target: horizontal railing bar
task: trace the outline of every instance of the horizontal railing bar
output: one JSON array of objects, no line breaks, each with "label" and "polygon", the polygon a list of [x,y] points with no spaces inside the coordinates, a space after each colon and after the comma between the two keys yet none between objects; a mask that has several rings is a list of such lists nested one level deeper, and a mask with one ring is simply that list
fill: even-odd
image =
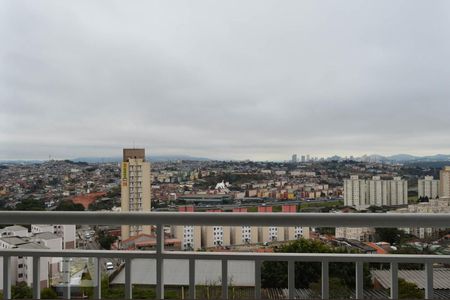
[{"label": "horizontal railing bar", "polygon": [[388,214],[372,213],[294,213],[209,213],[195,212],[189,213],[167,212],[42,212],[2,211],[0,215],[0,224],[47,224],[112,225],[217,225],[242,226],[246,225],[261,226],[300,226],[347,227],[428,227],[441,228],[450,227],[450,214],[431,214],[397,213]]},{"label": "horizontal railing bar", "polygon": [[[448,263],[450,260],[450,255],[420,255],[386,254],[357,254],[325,253],[266,253],[244,252],[195,252],[173,251],[166,251],[159,255],[164,259],[225,260],[271,261],[298,261],[321,262],[354,262],[358,261],[365,262],[374,262],[423,263],[427,262],[434,263]],[[110,251],[92,250],[65,250],[61,251],[53,250],[7,249],[9,250],[0,250],[0,257],[17,256],[40,257],[93,257],[108,258],[157,259],[157,254],[153,251],[120,251],[114,250]]]}]

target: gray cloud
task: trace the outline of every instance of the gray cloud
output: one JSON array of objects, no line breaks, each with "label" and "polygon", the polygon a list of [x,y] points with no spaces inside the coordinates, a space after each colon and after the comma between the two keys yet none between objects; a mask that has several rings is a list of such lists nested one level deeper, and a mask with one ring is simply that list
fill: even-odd
[{"label": "gray cloud", "polygon": [[389,154],[404,152],[420,154],[449,153],[450,71],[450,4],[446,1],[381,1],[356,1],[336,1],[224,1],[153,2],[83,1],[62,4],[57,1],[3,1],[0,5],[0,106],[0,159],[60,157],[117,155],[122,147],[134,144],[146,147],[150,153],[186,154],[224,158],[285,159],[292,153],[310,153],[319,155],[376,153]]}]

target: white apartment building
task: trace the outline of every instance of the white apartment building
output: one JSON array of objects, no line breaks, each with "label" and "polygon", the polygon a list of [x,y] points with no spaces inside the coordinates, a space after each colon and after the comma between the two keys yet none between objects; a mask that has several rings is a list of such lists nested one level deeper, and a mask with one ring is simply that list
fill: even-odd
[{"label": "white apartment building", "polygon": [[[151,187],[150,164],[145,158],[145,149],[123,149],[123,160],[121,170],[121,212],[146,212],[151,210]],[[142,226],[140,225],[123,225],[121,228],[121,236],[122,240],[125,240],[132,236],[140,234],[151,234],[151,226],[147,225]]]},{"label": "white apartment building", "polygon": [[361,179],[356,175],[351,175],[349,179],[344,179],[344,204],[348,206],[359,208],[365,208],[370,206],[366,204],[366,187],[367,189],[366,181]]},{"label": "white apartment building", "polygon": [[394,177],[393,180],[389,180],[390,188],[390,206],[404,205],[408,204],[408,189],[407,182],[406,180],[402,180],[401,177]]},{"label": "white apartment building", "polygon": [[[16,248],[21,249],[26,249],[41,250],[45,249],[60,250],[62,249],[62,243],[61,238],[52,233],[41,233],[34,235],[28,233],[24,234],[22,226],[10,226],[1,231],[10,232],[9,236],[4,236],[0,238],[0,249],[12,249]],[[32,257],[26,257],[19,256],[15,257],[11,257],[11,273],[12,283],[15,284],[22,282],[26,282],[28,286],[32,286],[33,280],[32,268],[33,264]],[[40,260],[40,284],[41,288],[49,287],[49,269],[58,269],[58,266],[53,264],[55,258],[50,258],[42,257]],[[0,290],[3,290],[3,273],[0,273]],[[0,269],[3,269],[3,258],[0,256]]]},{"label": "white apartment building", "polygon": [[0,237],[8,237],[12,236],[25,237],[29,236],[28,229],[25,227],[18,225],[14,225],[12,226],[8,226],[2,229],[0,229]]},{"label": "white apartment building", "polygon": [[442,197],[450,197],[450,166],[445,166],[440,172],[440,191],[439,196]]},{"label": "white apartment building", "polygon": [[[442,198],[435,199],[429,199],[429,202],[420,202],[422,203],[408,205],[408,207],[400,209],[392,212],[396,213],[425,213],[429,214],[438,213],[446,213],[450,214],[450,198],[446,197],[447,198]],[[420,238],[424,238],[431,237],[438,233],[442,228],[424,228],[413,227],[409,228],[400,228],[407,233],[413,234]]]},{"label": "white apartment building", "polygon": [[380,176],[374,176],[371,180],[367,180],[367,189],[368,203],[378,206],[389,205],[389,181],[383,180],[381,180]]},{"label": "white apartment building", "polygon": [[435,180],[433,176],[425,176],[425,178],[423,179],[419,179],[418,182],[418,197],[428,197],[428,199],[433,199],[438,198],[439,194],[439,180]]},{"label": "white apartment building", "polygon": [[370,227],[355,227],[357,228],[351,227],[336,227],[335,232],[335,237],[338,238],[342,238],[361,241],[362,242],[369,242],[373,241],[373,238],[375,234],[375,229]]},{"label": "white apartment building", "polygon": [[63,249],[76,249],[76,225],[56,225],[40,224],[38,225],[31,225],[31,233],[36,234],[40,233],[47,232],[53,233],[62,239],[62,245]]},{"label": "white apartment building", "polygon": [[368,208],[370,206],[382,206],[380,205],[393,206],[406,205],[408,202],[408,190],[407,181],[400,178],[402,177],[395,177],[391,180],[381,180],[379,176],[375,176],[370,180],[363,180],[353,174],[349,179],[344,179],[344,203],[345,205],[354,207],[359,210]]}]

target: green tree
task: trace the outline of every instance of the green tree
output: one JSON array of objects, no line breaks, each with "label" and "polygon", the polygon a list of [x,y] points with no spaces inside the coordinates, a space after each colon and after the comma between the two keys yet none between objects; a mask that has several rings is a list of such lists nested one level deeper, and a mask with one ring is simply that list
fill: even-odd
[{"label": "green tree", "polygon": [[32,290],[30,287],[29,288],[26,282],[21,282],[16,285],[13,285],[11,288],[11,293],[12,299],[33,299]]},{"label": "green tree", "polygon": [[[262,268],[262,286],[266,288],[284,288],[288,285],[287,262],[264,262]],[[277,252],[290,253],[347,253],[346,248],[333,248],[319,241],[313,240],[300,239],[278,248]],[[320,263],[295,262],[295,280],[297,288],[308,288],[311,283],[319,282],[321,278],[321,267]],[[351,287],[355,287],[355,267],[354,263],[329,263],[329,270],[330,278],[335,278],[340,279],[345,286]],[[371,286],[371,282],[370,273],[366,265],[364,271],[364,283],[366,287]]]},{"label": "green tree", "polygon": [[41,299],[57,299],[58,297],[57,293],[52,289],[50,288],[43,288],[41,292]]},{"label": "green tree", "polygon": [[110,198],[119,197],[120,197],[121,193],[121,189],[120,185],[118,185],[112,188],[107,193],[106,197]]},{"label": "green tree", "polygon": [[100,231],[98,235],[99,237],[98,239],[99,243],[103,249],[109,250],[111,249],[111,245],[117,240],[117,237],[104,233],[106,232]]},{"label": "green tree", "polygon": [[375,231],[375,237],[377,241],[382,241],[387,242],[391,244],[399,244],[404,235],[402,231],[396,228],[376,228]]},{"label": "green tree", "polygon": [[44,201],[39,199],[35,199],[31,197],[27,197],[29,198],[22,199],[16,206],[16,210],[25,211],[44,211],[45,209],[45,205]]},{"label": "green tree", "polygon": [[59,202],[55,209],[55,211],[83,211],[85,210],[83,205],[81,204],[74,204],[72,201],[68,200],[64,200],[60,202]]},{"label": "green tree", "polygon": [[418,288],[416,284],[407,281],[401,278],[399,278],[399,284],[398,286],[399,290],[399,294],[398,295],[399,299],[423,299],[424,297],[424,292],[420,289]]}]

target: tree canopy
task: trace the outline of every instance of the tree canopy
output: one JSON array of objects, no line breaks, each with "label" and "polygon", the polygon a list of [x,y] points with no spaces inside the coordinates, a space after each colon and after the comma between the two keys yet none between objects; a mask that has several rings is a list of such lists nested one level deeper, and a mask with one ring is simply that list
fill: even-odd
[{"label": "tree canopy", "polygon": [[[287,262],[264,262],[262,268],[262,286],[266,288],[286,288],[288,284]],[[313,240],[300,239],[283,246],[277,250],[277,252],[290,253],[347,253],[347,249],[341,248],[331,247],[319,241]],[[354,263],[329,263],[329,271],[330,281],[333,277],[333,287],[336,291],[346,287],[353,288],[355,285],[355,267]],[[312,284],[320,282],[321,278],[321,263],[295,262],[295,280],[296,288],[313,288]],[[364,271],[364,283],[366,287],[371,286],[371,282],[370,273],[366,265]]]},{"label": "tree canopy", "polygon": [[74,204],[72,201],[68,200],[64,200],[60,202],[59,202],[55,209],[55,211],[84,211],[85,209],[83,205],[81,204]]}]

